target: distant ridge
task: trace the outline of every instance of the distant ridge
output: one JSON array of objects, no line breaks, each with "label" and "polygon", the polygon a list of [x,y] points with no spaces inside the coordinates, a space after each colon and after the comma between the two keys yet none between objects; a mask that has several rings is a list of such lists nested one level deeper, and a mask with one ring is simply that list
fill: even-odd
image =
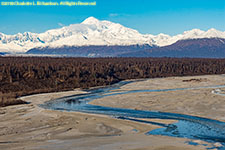
[{"label": "distant ridge", "polygon": [[124,54],[118,55],[121,57],[183,57],[202,58],[225,58],[225,39],[219,38],[203,38],[201,39],[190,39],[180,40],[173,44],[167,46],[161,47],[153,48],[149,50],[144,50],[140,52],[132,52]]},{"label": "distant ridge", "polygon": [[30,54],[53,55],[71,56],[76,57],[116,57],[120,55],[135,52],[139,52],[153,48],[153,47],[147,44],[145,45],[137,45],[119,46],[66,46],[55,48],[48,47],[42,48],[34,48],[28,51],[27,54]]}]

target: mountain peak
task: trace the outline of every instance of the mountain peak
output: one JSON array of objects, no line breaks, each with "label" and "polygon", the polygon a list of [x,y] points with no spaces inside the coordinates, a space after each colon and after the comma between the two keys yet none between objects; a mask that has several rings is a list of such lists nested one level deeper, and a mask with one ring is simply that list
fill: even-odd
[{"label": "mountain peak", "polygon": [[216,33],[217,34],[222,32],[215,29],[216,28],[212,28],[207,31],[205,32],[210,33],[214,33],[215,34]]},{"label": "mountain peak", "polygon": [[183,35],[184,34],[193,34],[197,35],[202,33],[205,32],[199,29],[191,29],[193,30],[184,31]]},{"label": "mountain peak", "polygon": [[213,28],[209,29],[209,30],[205,32],[205,34],[208,38],[213,37],[218,37],[222,38],[220,37],[224,38],[224,33],[215,29],[216,28]]},{"label": "mountain peak", "polygon": [[89,17],[82,22],[82,24],[96,24],[100,22],[99,20],[94,17],[90,16],[92,17]]},{"label": "mountain peak", "polygon": [[216,32],[219,31],[214,28],[211,28],[207,31]]}]

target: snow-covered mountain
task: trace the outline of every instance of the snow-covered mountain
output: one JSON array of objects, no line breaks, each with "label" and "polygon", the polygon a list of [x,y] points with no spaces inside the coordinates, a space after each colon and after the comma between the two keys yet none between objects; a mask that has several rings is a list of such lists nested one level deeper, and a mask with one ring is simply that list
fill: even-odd
[{"label": "snow-covered mountain", "polygon": [[212,28],[207,31],[203,31],[198,29],[194,29],[189,31],[185,31],[183,34],[179,34],[174,36],[170,36],[162,33],[158,35],[145,34],[141,34],[137,31],[123,26],[119,24],[108,21],[100,21],[94,17],[90,17],[79,24],[74,24],[57,29],[52,29],[40,34],[27,32],[23,33],[19,33],[14,35],[7,35],[0,32],[0,52],[25,52],[32,48],[39,47],[46,47],[57,48],[65,46],[105,46],[103,45],[112,46],[120,46],[139,45],[160,46],[164,46],[172,44],[179,40],[186,39],[211,38],[225,38],[225,33]]},{"label": "snow-covered mountain", "polygon": [[217,30],[213,28],[212,28],[207,31],[203,31],[199,29],[193,29],[188,31],[184,31],[183,34],[179,34],[174,36],[170,36],[162,33],[155,36],[152,36],[150,35],[154,41],[154,44],[161,47],[161,46],[165,46],[170,45],[180,40],[190,39],[194,39],[211,38],[225,38],[225,32],[222,32]]}]

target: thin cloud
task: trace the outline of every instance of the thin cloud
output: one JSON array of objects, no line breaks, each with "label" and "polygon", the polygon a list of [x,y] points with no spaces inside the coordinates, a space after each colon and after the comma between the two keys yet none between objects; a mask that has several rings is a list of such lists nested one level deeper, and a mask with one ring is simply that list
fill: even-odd
[{"label": "thin cloud", "polygon": [[116,13],[115,13],[111,13],[110,12],[109,17],[116,17],[120,15]]},{"label": "thin cloud", "polygon": [[130,17],[132,15],[128,14],[125,14],[121,13],[123,14],[115,13],[111,13],[108,15],[110,18],[117,17]]},{"label": "thin cloud", "polygon": [[57,24],[61,27],[64,27],[65,25],[61,23],[59,23]]}]

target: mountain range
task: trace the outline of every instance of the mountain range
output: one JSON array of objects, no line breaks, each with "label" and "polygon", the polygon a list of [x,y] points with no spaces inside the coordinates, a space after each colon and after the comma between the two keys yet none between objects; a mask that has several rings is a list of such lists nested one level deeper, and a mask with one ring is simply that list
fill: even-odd
[{"label": "mountain range", "polygon": [[136,30],[125,27],[120,24],[107,21],[101,21],[93,17],[89,17],[79,24],[74,24],[57,29],[52,29],[40,34],[28,32],[15,34],[16,35],[7,35],[0,32],[0,54],[5,53],[17,53],[61,55],[74,56],[102,57],[109,56],[118,56],[122,57],[135,56],[144,57],[142,56],[162,57],[166,56],[171,57],[195,57],[199,56],[206,57],[225,57],[225,36],[225,32],[219,31],[213,28],[212,28],[207,31],[203,31],[199,29],[193,29],[174,36],[163,34],[154,35],[148,34],[141,34]]},{"label": "mountain range", "polygon": [[181,57],[210,58],[225,58],[225,39],[221,38],[201,38],[197,39],[190,39],[180,40],[170,45],[161,47],[152,48],[150,49],[137,52],[129,52],[125,54],[120,54],[117,56],[122,57]]}]

